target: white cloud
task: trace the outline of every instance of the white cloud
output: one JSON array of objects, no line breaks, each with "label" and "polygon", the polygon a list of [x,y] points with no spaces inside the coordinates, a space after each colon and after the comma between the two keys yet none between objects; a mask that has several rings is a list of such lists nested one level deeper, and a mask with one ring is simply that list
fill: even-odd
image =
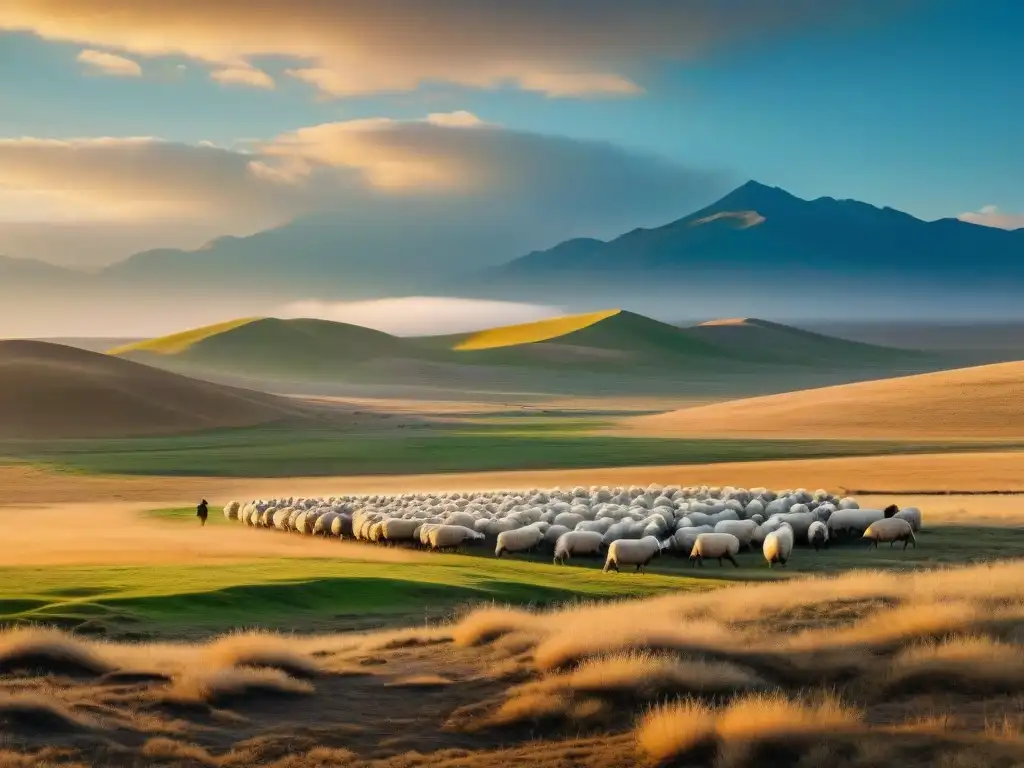
[{"label": "white cloud", "polygon": [[496,326],[536,321],[564,314],[563,310],[553,307],[523,303],[467,299],[451,297],[403,297],[366,301],[344,302],[298,301],[287,304],[274,314],[284,318],[317,318],[359,325],[400,336],[442,335],[474,331]]},{"label": "white cloud", "polygon": [[210,74],[211,79],[225,85],[239,85],[264,89],[275,89],[275,81],[264,71],[248,66],[239,66],[216,70]]},{"label": "white cloud", "polygon": [[634,0],[285,0],[174,0],[5,0],[0,5],[0,29],[31,32],[47,40],[73,41],[145,56],[183,55],[221,71],[250,68],[257,57],[274,56],[292,60],[289,75],[314,85],[325,94],[338,97],[380,92],[412,90],[425,83],[446,82],[474,88],[518,87],[558,97],[627,96],[643,91],[637,80],[651,62],[691,58],[724,41],[768,33],[833,16],[861,4],[861,0]]},{"label": "white cloud", "polygon": [[86,65],[92,72],[121,77],[139,77],[143,74],[141,67],[137,62],[125,57],[101,51],[87,49],[80,52],[77,57],[77,61]]},{"label": "white cloud", "polygon": [[1013,214],[1004,212],[994,205],[983,206],[979,211],[962,213],[958,218],[963,221],[975,224],[1009,230],[1024,228],[1024,213]]}]

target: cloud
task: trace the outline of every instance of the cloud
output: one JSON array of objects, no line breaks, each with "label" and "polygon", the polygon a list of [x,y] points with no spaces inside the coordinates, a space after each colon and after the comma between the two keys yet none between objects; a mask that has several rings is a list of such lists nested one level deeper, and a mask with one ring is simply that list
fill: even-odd
[{"label": "cloud", "polygon": [[978,212],[968,212],[960,214],[958,218],[962,221],[980,225],[1009,230],[1024,228],[1024,213],[1015,214],[1003,212],[995,205],[983,206]]},{"label": "cloud", "polygon": [[474,331],[496,326],[537,321],[563,314],[562,310],[549,306],[512,302],[479,300],[451,297],[403,297],[367,301],[345,302],[296,301],[283,306],[275,314],[283,318],[317,318],[354,324],[401,336],[441,335]]},{"label": "cloud", "polygon": [[558,97],[626,96],[642,92],[637,79],[651,63],[692,58],[719,44],[827,19],[866,4],[866,0],[635,0],[392,0],[270,0],[258,3],[246,0],[6,0],[0,6],[0,29],[31,32],[45,39],[85,43],[144,56],[184,55],[221,71],[250,68],[255,57],[272,56],[292,60],[288,75],[311,84],[325,94],[340,97],[380,92],[410,91],[425,83],[443,82],[478,88],[518,87]]},{"label": "cloud", "polygon": [[[598,142],[512,130],[461,111],[414,120],[366,119],[307,126],[278,136],[246,143],[248,150],[171,142],[150,138],[0,139],[0,221],[137,227],[148,223],[160,237],[153,246],[194,241],[211,233],[242,235],[281,224],[297,217],[327,212],[335,226],[344,226],[400,262],[405,252],[442,253],[439,243],[472,240],[480,263],[496,262],[576,236],[611,237],[634,227],[659,225],[694,210],[728,189],[733,178]],[[6,250],[0,229],[0,254]]]},{"label": "cloud", "polygon": [[275,81],[264,71],[249,66],[230,67],[212,72],[210,78],[224,85],[240,85],[264,89],[275,89]]},{"label": "cloud", "polygon": [[91,71],[113,76],[130,77],[139,77],[143,74],[141,67],[137,62],[125,57],[91,49],[87,49],[80,52],[76,60],[87,65]]}]

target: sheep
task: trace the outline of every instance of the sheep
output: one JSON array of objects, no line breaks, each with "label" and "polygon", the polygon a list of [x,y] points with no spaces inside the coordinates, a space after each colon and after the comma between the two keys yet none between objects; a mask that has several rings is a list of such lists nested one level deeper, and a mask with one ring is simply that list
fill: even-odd
[{"label": "sheep", "polygon": [[316,519],[312,531],[313,535],[320,535],[326,537],[330,536],[334,519],[337,517],[337,513],[328,511],[322,514]]},{"label": "sheep", "polygon": [[544,532],[543,543],[548,546],[555,547],[559,538],[564,534],[570,532],[570,529],[564,526],[552,525]]},{"label": "sheep", "polygon": [[456,549],[464,542],[485,539],[484,535],[477,532],[470,528],[460,526],[440,525],[428,531],[428,542],[430,547],[435,550],[446,549]]},{"label": "sheep", "polygon": [[235,501],[230,501],[223,507],[223,514],[227,520],[237,520],[239,516],[240,506],[239,502]]},{"label": "sheep", "polygon": [[899,507],[895,504],[891,504],[883,510],[884,519],[888,519],[894,517],[899,511]]},{"label": "sheep", "polygon": [[916,507],[908,507],[901,510],[893,516],[897,519],[903,519],[909,522],[915,534],[921,530],[922,526],[922,517],[920,509]]},{"label": "sheep", "polygon": [[823,547],[827,547],[829,538],[828,529],[824,522],[817,520],[811,524],[808,530],[808,540],[811,546],[817,551]]},{"label": "sheep", "polygon": [[332,522],[331,527],[331,535],[339,538],[352,537],[353,533],[352,526],[352,515],[345,513],[339,513]]},{"label": "sheep", "polygon": [[556,541],[553,560],[554,564],[562,565],[574,555],[593,555],[600,554],[604,545],[601,533],[589,531],[568,531],[560,536]]},{"label": "sheep", "polygon": [[735,567],[739,567],[739,563],[735,559],[735,555],[739,553],[740,539],[731,533],[718,532],[720,533],[702,533],[696,539],[690,555],[691,562],[694,566],[698,565],[703,566],[704,558],[718,559],[720,566],[723,565],[723,559],[729,560]]},{"label": "sheep", "polygon": [[734,536],[740,541],[740,546],[745,547],[749,550],[752,550],[751,539],[759,524],[752,520],[734,520],[736,521],[725,520],[716,524],[714,528],[714,533],[726,533]]},{"label": "sheep", "polygon": [[385,541],[392,543],[399,541],[413,541],[415,531],[421,526],[421,522],[415,519],[387,518],[381,524],[380,537]]},{"label": "sheep", "polygon": [[830,538],[835,538],[838,534],[850,532],[861,534],[874,522],[885,518],[883,510],[865,509],[858,508],[840,508],[830,516],[827,525]]},{"label": "sheep", "polygon": [[778,561],[784,568],[793,550],[794,540],[793,530],[789,523],[783,523],[780,527],[768,534],[764,540],[763,549],[764,556],[770,568]]},{"label": "sheep", "polygon": [[496,541],[495,556],[500,558],[504,552],[512,553],[516,552],[531,551],[543,540],[543,529],[538,525],[532,525],[510,531],[505,531],[499,534]]},{"label": "sheep", "polygon": [[709,526],[696,526],[696,527],[679,528],[669,540],[669,549],[676,552],[680,555],[688,557],[692,550],[698,536],[702,534],[715,532],[713,527]]},{"label": "sheep", "polygon": [[637,540],[619,540],[612,542],[609,547],[603,571],[614,569],[617,573],[621,565],[636,565],[635,571],[645,572],[646,567],[650,561],[661,554],[661,542],[655,537],[650,536]]},{"label": "sheep", "polygon": [[873,546],[877,549],[879,542],[889,542],[891,547],[896,541],[902,541],[904,545],[902,549],[906,550],[908,544],[913,544],[916,549],[916,540],[910,521],[893,517],[873,522],[863,534],[863,538],[869,539],[869,549]]}]

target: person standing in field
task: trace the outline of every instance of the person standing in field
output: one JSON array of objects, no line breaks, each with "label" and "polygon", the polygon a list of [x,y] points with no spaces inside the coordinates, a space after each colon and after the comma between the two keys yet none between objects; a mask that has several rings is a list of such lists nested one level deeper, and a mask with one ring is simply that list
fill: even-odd
[{"label": "person standing in field", "polygon": [[208,516],[208,503],[204,498],[197,507],[197,516],[201,522],[201,526],[205,526]]}]

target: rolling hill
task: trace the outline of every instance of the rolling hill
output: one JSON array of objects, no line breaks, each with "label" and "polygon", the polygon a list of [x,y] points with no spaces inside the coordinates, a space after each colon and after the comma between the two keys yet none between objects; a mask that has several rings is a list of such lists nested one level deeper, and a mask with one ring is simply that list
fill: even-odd
[{"label": "rolling hill", "polygon": [[183,370],[210,370],[254,376],[262,375],[301,379],[333,376],[344,372],[347,367],[375,358],[403,358],[420,356],[420,351],[403,340],[385,333],[356,325],[313,319],[246,318],[190,330],[113,349],[110,354],[160,366]]},{"label": "rolling hill", "polygon": [[50,343],[0,340],[0,439],[47,439],[121,437],[169,434],[271,423],[308,414],[307,408],[284,398],[212,384],[114,357]]},{"label": "rolling hill", "polygon": [[423,389],[475,393],[646,394],[715,397],[785,391],[798,386],[824,385],[936,369],[940,364],[917,353],[846,341],[759,320],[736,321],[682,328],[626,311],[615,309],[446,336],[401,338],[367,328],[323,320],[240,319],[112,349],[111,354],[196,377],[248,388],[302,394],[367,396],[366,387]]},{"label": "rolling hill", "polygon": [[1024,362],[1011,362],[756,397],[635,418],[622,423],[629,433],[663,436],[782,438],[915,439],[1024,439]]}]

